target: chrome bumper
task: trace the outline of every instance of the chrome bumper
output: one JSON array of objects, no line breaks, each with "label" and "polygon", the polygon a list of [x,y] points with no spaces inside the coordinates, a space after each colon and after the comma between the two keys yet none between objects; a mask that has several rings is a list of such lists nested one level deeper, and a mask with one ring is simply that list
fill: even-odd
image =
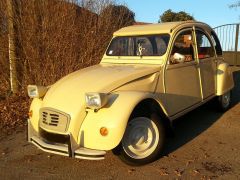
[{"label": "chrome bumper", "polygon": [[36,146],[40,149],[46,152],[52,153],[60,155],[72,157],[81,159],[94,160],[103,160],[106,153],[106,151],[98,150],[94,150],[81,147],[76,149],[73,149],[71,133],[68,136],[69,139],[67,144],[62,144],[49,142],[43,139],[33,132],[34,131],[29,120],[28,121],[28,131],[27,136],[28,141],[35,145]]}]

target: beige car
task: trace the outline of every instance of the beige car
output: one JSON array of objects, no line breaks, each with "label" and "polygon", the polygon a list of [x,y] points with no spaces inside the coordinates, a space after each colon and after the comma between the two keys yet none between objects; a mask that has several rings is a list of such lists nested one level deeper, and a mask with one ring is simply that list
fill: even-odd
[{"label": "beige car", "polygon": [[207,24],[190,21],[147,25],[130,26],[115,32],[112,40],[104,55],[100,64],[77,71],[61,79],[51,86],[47,87],[32,85],[28,85],[28,94],[33,100],[30,108],[28,124],[28,141],[44,151],[61,155],[78,158],[94,160],[102,160],[107,151],[112,150],[126,163],[134,165],[139,165],[151,162],[160,157],[168,130],[171,126],[173,120],[200,106],[210,100],[215,99],[216,105],[226,111],[231,105],[231,90],[234,86],[232,73],[230,67],[223,59],[221,46],[215,33]]}]

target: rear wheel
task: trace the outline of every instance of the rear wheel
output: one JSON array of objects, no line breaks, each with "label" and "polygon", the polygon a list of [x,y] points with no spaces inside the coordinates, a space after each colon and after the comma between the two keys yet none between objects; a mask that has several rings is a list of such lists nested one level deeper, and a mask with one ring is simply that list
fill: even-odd
[{"label": "rear wheel", "polygon": [[156,115],[154,115],[150,118],[146,117],[137,117],[130,120],[127,126],[124,136],[120,145],[120,151],[119,156],[122,160],[128,164],[133,165],[141,165],[152,162],[153,161],[157,159],[160,155],[162,151],[164,143],[165,137],[165,130],[163,124],[159,120]]},{"label": "rear wheel", "polygon": [[229,91],[224,94],[218,97],[218,105],[220,109],[220,110],[225,111],[229,109],[231,105],[231,91]]}]

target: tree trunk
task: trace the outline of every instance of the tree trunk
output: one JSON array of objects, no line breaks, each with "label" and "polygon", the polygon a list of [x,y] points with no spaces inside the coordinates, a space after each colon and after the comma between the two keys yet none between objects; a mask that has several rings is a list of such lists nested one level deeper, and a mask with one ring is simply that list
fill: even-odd
[{"label": "tree trunk", "polygon": [[7,2],[8,20],[8,30],[9,48],[9,60],[10,78],[11,92],[14,94],[18,92],[19,86],[17,77],[16,56],[15,38],[14,21],[14,4],[13,0],[6,0]]}]

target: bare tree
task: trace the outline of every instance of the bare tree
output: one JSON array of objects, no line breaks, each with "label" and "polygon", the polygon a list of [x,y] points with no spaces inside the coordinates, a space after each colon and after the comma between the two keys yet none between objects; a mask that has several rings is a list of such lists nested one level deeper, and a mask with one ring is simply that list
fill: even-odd
[{"label": "bare tree", "polygon": [[[132,25],[134,21],[134,14],[124,6],[118,5],[113,1],[109,0],[37,0],[18,0],[17,8],[15,14],[14,23],[15,27],[17,64],[18,81],[21,88],[25,88],[27,84],[49,85],[55,82],[60,78],[74,71],[91,65],[99,63],[106,48],[112,36],[113,32],[122,27]],[[0,66],[0,74],[5,75],[0,77],[0,82],[5,82],[9,75],[8,71],[6,71],[8,63],[5,59],[9,56],[6,53],[6,33],[0,33],[0,42],[5,42],[0,45]],[[6,16],[5,7],[8,0],[0,1],[0,12],[3,16],[0,17],[0,23]],[[2,25],[0,24],[0,30]]]},{"label": "bare tree", "polygon": [[0,95],[4,93],[5,94],[10,88],[10,83],[9,79],[10,75],[9,64],[9,56],[8,52],[9,47],[8,40],[8,31],[7,12],[7,6],[6,2],[0,1]]}]

